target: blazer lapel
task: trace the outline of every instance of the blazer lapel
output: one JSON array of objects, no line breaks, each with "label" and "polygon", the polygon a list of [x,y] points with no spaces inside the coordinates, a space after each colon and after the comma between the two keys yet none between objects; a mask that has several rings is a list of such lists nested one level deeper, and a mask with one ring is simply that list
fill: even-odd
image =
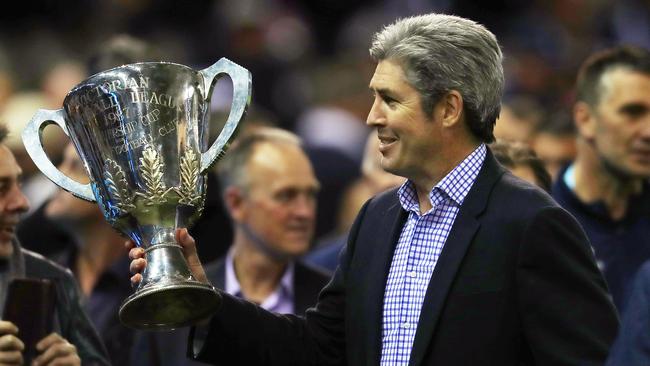
[{"label": "blazer lapel", "polygon": [[367,365],[376,365],[380,364],[381,344],[381,336],[383,320],[383,307],[384,291],[394,250],[407,214],[396,199],[393,205],[388,208],[382,218],[376,223],[379,225],[366,229],[373,231],[369,237],[377,240],[369,248],[368,267],[365,272],[367,287],[367,291],[363,294],[364,300],[364,311],[367,318],[360,321],[367,330],[368,335],[366,349],[368,350]]},{"label": "blazer lapel", "polygon": [[466,197],[460,209],[437,263],[428,286],[421,312],[411,353],[409,366],[421,365],[434,332],[449,290],[467,250],[476,232],[480,226],[477,216],[485,209],[491,191],[497,180],[504,172],[488,149],[484,164],[472,188]]}]

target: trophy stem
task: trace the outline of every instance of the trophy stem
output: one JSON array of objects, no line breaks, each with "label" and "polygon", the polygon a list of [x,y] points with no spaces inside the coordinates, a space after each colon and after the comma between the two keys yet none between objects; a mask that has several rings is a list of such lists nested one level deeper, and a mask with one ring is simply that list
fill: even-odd
[{"label": "trophy stem", "polygon": [[131,328],[147,330],[167,330],[190,325],[213,314],[219,306],[221,298],[213,287],[208,284],[197,281],[192,275],[182,252],[182,247],[176,243],[160,243],[150,246],[145,252],[147,266],[142,274],[143,278],[135,292],[121,305],[119,313],[121,322]]}]

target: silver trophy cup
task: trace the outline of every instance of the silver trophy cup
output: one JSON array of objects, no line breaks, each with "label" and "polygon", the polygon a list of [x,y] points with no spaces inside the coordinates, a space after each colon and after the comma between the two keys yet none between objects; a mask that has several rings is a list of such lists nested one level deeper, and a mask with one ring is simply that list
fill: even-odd
[{"label": "silver trophy cup", "polygon": [[[170,329],[192,324],[212,314],[220,303],[220,297],[213,287],[197,281],[192,275],[174,235],[177,227],[189,227],[202,213],[207,181],[205,172],[225,152],[250,102],[251,76],[249,71],[222,57],[216,64],[198,72],[183,65],[154,62],[125,65],[96,74],[78,85],[67,95],[61,110],[38,110],[21,135],[27,151],[40,170],[55,183],[79,198],[97,202],[108,222],[144,249],[147,266],[143,273],[143,279],[134,293],[121,306],[119,316],[124,325],[139,329]],[[45,154],[42,143],[42,130],[53,122],[59,125],[72,141],[88,172],[91,183],[85,185],[72,180],[57,169]],[[226,73],[233,83],[233,99],[229,117],[215,142],[208,148],[208,119],[211,94],[217,79]]]}]

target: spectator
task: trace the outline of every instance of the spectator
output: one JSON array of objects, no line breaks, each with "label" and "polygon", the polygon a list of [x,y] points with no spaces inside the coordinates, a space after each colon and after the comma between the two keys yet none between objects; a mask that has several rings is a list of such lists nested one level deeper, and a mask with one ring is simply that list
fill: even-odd
[{"label": "spectator", "polygon": [[278,129],[260,127],[243,136],[219,164],[219,175],[223,183],[223,198],[234,225],[234,235],[232,247],[225,259],[207,268],[209,278],[220,287],[260,304],[264,307],[277,312],[302,314],[316,299],[317,293],[330,277],[308,267],[294,260],[308,250],[314,233],[316,198],[319,186],[310,163],[300,145],[299,140],[291,133]]},{"label": "spectator", "polygon": [[520,96],[503,103],[498,122],[495,126],[494,133],[495,137],[500,140],[515,141],[520,142],[529,143],[534,131],[544,118],[541,106],[533,99],[529,97]]},{"label": "spectator", "polygon": [[[48,253],[48,257],[65,267],[70,268],[81,289],[81,301],[84,308],[106,347],[112,365],[130,365],[129,353],[134,341],[135,331],[121,324],[118,317],[119,304],[133,292],[124,274],[128,267],[128,257],[120,244],[124,240],[106,221],[96,203],[86,202],[59,188],[58,192],[40,208],[25,219],[19,234],[38,226],[40,237],[52,239],[46,241],[60,250]],[[64,149],[63,160],[59,167],[60,171],[74,180],[85,184],[90,182],[84,167],[71,142]],[[27,247],[39,247],[34,243],[26,242]],[[28,240],[35,236],[25,235]]]},{"label": "spectator", "polygon": [[[2,258],[0,269],[0,279],[2,291],[0,291],[0,302],[4,304],[9,283],[13,278],[34,278],[51,280],[56,286],[56,317],[55,332],[40,340],[36,346],[39,354],[34,360],[40,364],[93,365],[108,365],[105,349],[80,304],[78,289],[70,272],[38,255],[22,248],[13,234],[21,213],[27,211],[28,203],[19,186],[21,170],[11,152],[2,142],[6,136],[8,130],[4,127],[0,127],[0,181],[2,185],[2,194],[0,198],[0,218],[4,230],[0,238],[0,258]],[[23,352],[25,346],[21,340],[21,331],[12,322],[2,320],[0,324],[0,334],[2,342],[0,349],[0,362],[11,364],[23,364],[24,359]]]},{"label": "spectator", "polygon": [[574,118],[578,131],[577,155],[574,163],[561,172],[553,188],[553,195],[557,202],[574,215],[583,226],[591,242],[598,264],[604,275],[618,310],[624,315],[634,276],[644,261],[650,259],[650,190],[647,182],[650,177],[650,51],[628,45],[602,51],[589,57],[581,67],[577,81],[577,101],[574,107]]},{"label": "spectator", "polygon": [[571,163],[575,159],[576,153],[576,129],[570,114],[562,111],[552,115],[543,123],[539,125],[533,135],[531,146],[539,159],[541,159],[548,172],[551,176],[553,182],[556,181],[560,171]]}]

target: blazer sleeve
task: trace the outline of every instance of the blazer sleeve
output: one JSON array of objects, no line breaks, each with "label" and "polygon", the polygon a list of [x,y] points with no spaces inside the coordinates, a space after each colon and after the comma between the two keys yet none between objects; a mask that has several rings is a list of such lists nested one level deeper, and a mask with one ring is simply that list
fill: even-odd
[{"label": "blazer sleeve", "polygon": [[602,365],[607,357],[608,350],[616,335],[619,322],[617,313],[609,295],[605,281],[596,265],[594,256],[585,233],[574,218],[560,207],[547,207],[540,210],[530,222],[524,232],[518,255],[517,274],[518,304],[525,337],[537,365]]},{"label": "blazer sleeve", "polygon": [[367,202],[360,212],[351,230],[347,246],[343,249],[339,265],[331,280],[320,293],[316,306],[306,311],[305,318],[288,314],[282,315],[269,312],[249,302],[221,292],[223,299],[221,308],[211,319],[201,348],[194,350],[194,340],[196,329],[191,330],[187,352],[197,360],[217,365],[267,365],[324,366],[345,365],[346,354],[345,335],[345,305],[346,277],[350,261],[354,251],[354,243],[359,224],[363,219],[367,206]]}]

